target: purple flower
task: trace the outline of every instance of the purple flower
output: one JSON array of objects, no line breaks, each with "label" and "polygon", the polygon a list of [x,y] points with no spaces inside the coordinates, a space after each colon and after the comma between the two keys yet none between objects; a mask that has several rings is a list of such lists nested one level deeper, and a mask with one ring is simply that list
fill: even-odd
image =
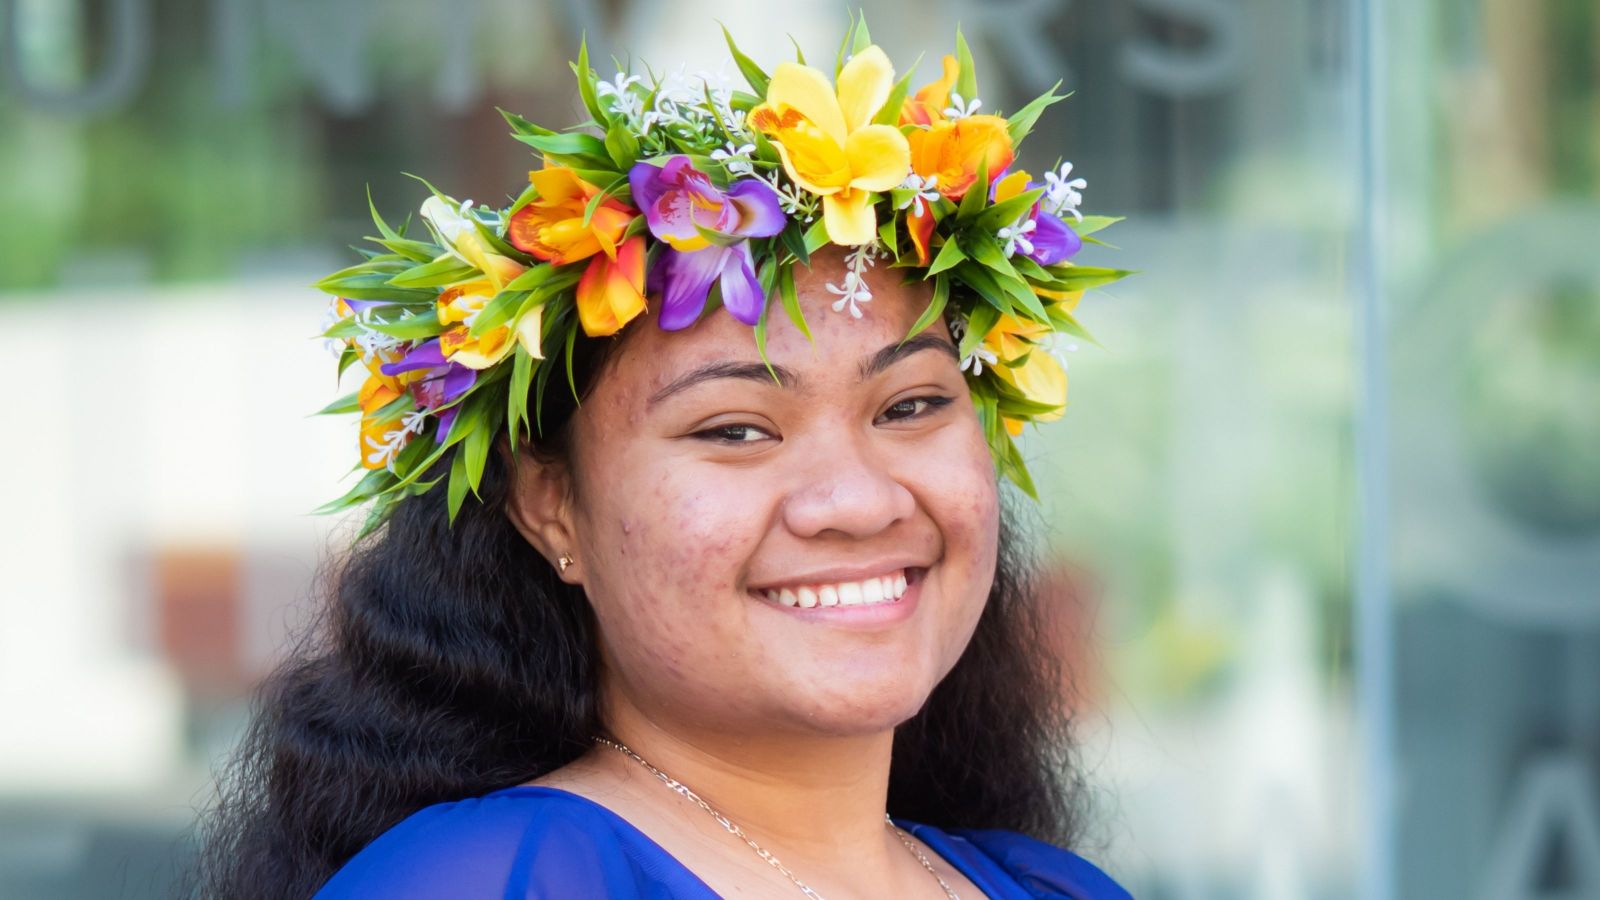
[{"label": "purple flower", "polygon": [[658,322],[663,329],[676,330],[692,325],[704,308],[712,283],[720,281],[722,303],[736,319],[750,325],[758,323],[766,298],[755,272],[747,239],[770,237],[782,232],[786,222],[776,191],[765,182],[754,178],[737,181],[723,191],[704,174],[692,168],[688,156],[672,156],[662,167],[642,162],[630,169],[629,178],[634,203],[644,214],[652,234],[669,245],[649,274],[648,291],[662,295]]},{"label": "purple flower", "polygon": [[[1058,216],[1042,209],[1037,201],[1027,213],[1012,224],[1001,230],[1000,237],[1007,242],[1007,254],[1020,253],[1042,266],[1053,265],[1067,260],[1078,253],[1083,245],[1083,239]],[[1030,181],[1024,172],[1009,174],[1007,169],[1003,171],[991,181],[990,202],[1002,202],[1027,191],[1046,186],[1037,182]]]},{"label": "purple flower", "polygon": [[426,369],[421,376],[408,382],[407,387],[418,406],[436,414],[440,422],[435,441],[442,444],[447,438],[460,407],[452,404],[475,385],[477,370],[444,359],[438,338],[433,338],[414,347],[398,361],[381,366],[381,373],[390,377]]}]

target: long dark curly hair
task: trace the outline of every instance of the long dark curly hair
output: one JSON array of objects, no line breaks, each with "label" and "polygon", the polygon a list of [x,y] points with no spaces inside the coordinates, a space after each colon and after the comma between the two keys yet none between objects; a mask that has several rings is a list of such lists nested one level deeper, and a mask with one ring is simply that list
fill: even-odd
[{"label": "long dark curly hair", "polygon": [[[343,555],[325,581],[326,603],[258,691],[249,728],[218,776],[216,799],[199,820],[200,855],[184,892],[204,898],[308,898],[361,848],[409,815],[430,804],[471,797],[540,777],[587,752],[598,729],[596,622],[583,591],[560,580],[551,564],[522,537],[506,515],[514,458],[492,452],[481,481],[481,504],[469,499],[451,526],[442,489],[398,502],[386,523]],[[1004,828],[1067,847],[1079,833],[1084,790],[1076,765],[1062,649],[1034,584],[1035,569],[1008,512],[1003,515],[995,581],[968,648],[916,716],[896,728],[888,800],[891,815],[940,827]],[[548,388],[541,417],[545,436],[526,451],[557,460],[567,456],[574,391]],[[573,361],[578,397],[603,367],[609,341],[579,341]]]}]

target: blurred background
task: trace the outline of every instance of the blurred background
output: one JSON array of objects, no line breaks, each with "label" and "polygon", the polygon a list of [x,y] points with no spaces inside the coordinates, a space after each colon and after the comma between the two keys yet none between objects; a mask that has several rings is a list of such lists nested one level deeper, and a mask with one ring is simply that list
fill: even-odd
[{"label": "blurred background", "polygon": [[[916,83],[930,80],[959,20],[975,47],[985,110],[1011,111],[1061,77],[1078,94],[1049,113],[1021,157],[1036,172],[1063,154],[1088,181],[1085,210],[1129,216],[1091,260],[1142,270],[1080,308],[1101,343],[1073,354],[1070,414],[1027,440],[1051,553],[1098,585],[1083,705],[1084,765],[1098,798],[1086,853],[1144,898],[1600,898],[1600,5],[1592,0],[878,0],[862,4],[877,40],[902,67],[926,50]],[[586,30],[597,59],[628,52],[659,70],[714,68],[727,58],[714,17],[768,68],[794,51],[829,59],[847,21],[845,4],[520,0],[0,0],[0,324],[11,364],[0,496],[0,898],[165,897],[193,849],[186,835],[215,765],[238,737],[250,688],[311,606],[311,585],[348,526],[306,513],[337,493],[354,456],[354,422],[308,416],[335,396],[334,361],[317,339],[326,301],[307,284],[354,259],[348,246],[369,232],[364,184],[393,222],[426,196],[411,171],[458,197],[500,202],[531,163],[494,111],[496,104],[554,126],[580,118],[567,62]]]}]

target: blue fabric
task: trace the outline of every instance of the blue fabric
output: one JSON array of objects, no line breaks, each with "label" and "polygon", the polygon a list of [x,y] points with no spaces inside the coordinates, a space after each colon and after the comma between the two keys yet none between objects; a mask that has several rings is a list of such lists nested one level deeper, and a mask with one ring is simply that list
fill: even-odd
[{"label": "blue fabric", "polygon": [[[549,900],[560,898],[647,898],[651,900],[712,900],[719,895],[656,843],[610,809],[574,793],[541,786],[515,786],[474,798],[432,805],[409,816],[358,853],[317,893],[316,900],[384,898],[390,900]],[[1101,871],[1077,855],[1008,830],[945,830],[895,819],[896,824],[918,837],[994,900],[1065,898],[1072,900],[1125,900],[1131,896]]]}]

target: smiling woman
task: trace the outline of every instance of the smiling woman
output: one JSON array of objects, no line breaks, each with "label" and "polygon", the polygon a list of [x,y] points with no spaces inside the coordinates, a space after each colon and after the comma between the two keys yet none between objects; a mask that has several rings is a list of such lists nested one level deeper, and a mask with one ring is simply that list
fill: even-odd
[{"label": "smiling woman", "polygon": [[[898,241],[865,228],[866,246],[826,239],[836,217],[853,236],[889,181],[843,179],[838,205],[778,257],[790,219],[767,180],[720,185],[679,157],[633,164],[631,207],[563,175],[487,227],[466,205],[424,208],[446,251],[411,275],[384,276],[383,303],[406,306],[422,286],[438,287],[439,316],[353,312],[341,327],[371,375],[359,398],[372,470],[352,498],[387,497],[372,525],[334,577],[327,620],[271,679],[211,825],[201,892],[226,897],[400,898],[817,896],[840,897],[1126,897],[1109,878],[1068,850],[1080,821],[1060,648],[1002,513],[1001,472],[1026,483],[1002,420],[1056,411],[979,367],[978,340],[1023,344],[1000,365],[1026,369],[1036,333],[975,312],[950,320],[940,311],[974,306],[965,286],[873,266],[869,248]],[[884,164],[855,134],[893,145],[898,129],[870,123],[890,101],[881,50],[860,46],[834,89],[785,63],[763,108],[777,139],[805,145],[809,120],[775,96],[839,121],[843,143]],[[1046,322],[1071,321],[1054,289],[1072,281],[1064,271],[1022,283]],[[531,374],[563,326],[569,392]],[[546,295],[513,318],[506,310],[550,283],[574,289],[563,308]],[[789,316],[766,318],[768,292],[780,282]],[[460,312],[461,285],[483,283],[483,302]],[[948,201],[923,198],[926,214],[958,215]],[[658,239],[644,288],[645,228]],[[657,327],[622,327],[651,306]],[[382,242],[397,253],[417,250],[396,233]],[[517,428],[531,394],[535,427]],[[577,265],[576,284],[554,271]]]}]

